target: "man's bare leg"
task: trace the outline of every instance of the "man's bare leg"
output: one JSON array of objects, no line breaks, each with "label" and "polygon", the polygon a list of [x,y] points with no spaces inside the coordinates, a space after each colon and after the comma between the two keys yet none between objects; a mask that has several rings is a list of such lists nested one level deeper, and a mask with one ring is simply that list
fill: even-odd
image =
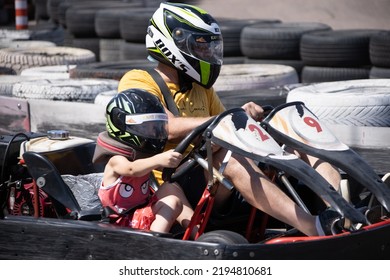
[{"label": "man's bare leg", "polygon": [[320,174],[337,190],[339,189],[340,185],[341,177],[340,173],[337,168],[326,162],[322,160],[312,156],[303,154],[298,155],[310,165]]},{"label": "man's bare leg", "polygon": [[[315,217],[307,213],[297,205],[282,191],[264,175],[262,171],[257,167],[253,161],[237,155],[233,155],[230,159],[223,174],[231,181],[249,204],[281,221],[286,223],[296,228],[305,234],[310,236],[318,234],[315,223]],[[216,199],[216,205],[223,203],[227,195],[229,195],[229,191],[223,187],[220,187]],[[222,149],[214,154],[214,161],[218,168],[225,155],[226,151]]]}]

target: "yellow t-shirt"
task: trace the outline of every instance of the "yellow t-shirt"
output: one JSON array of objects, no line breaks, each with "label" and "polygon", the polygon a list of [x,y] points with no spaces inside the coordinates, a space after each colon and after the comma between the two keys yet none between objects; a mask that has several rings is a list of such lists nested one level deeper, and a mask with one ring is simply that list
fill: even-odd
[{"label": "yellow t-shirt", "polygon": [[[175,104],[177,105],[180,116],[185,117],[205,117],[217,115],[226,110],[213,88],[207,89],[193,82],[193,88],[185,93],[179,93],[175,94],[179,89],[179,85],[172,83],[166,83],[174,99]],[[162,92],[157,84],[147,71],[141,70],[131,70],[124,75],[120,81],[118,87],[118,92],[119,92],[132,88],[138,88],[143,89],[157,96],[165,107],[167,107]],[[177,144],[168,142],[165,148],[165,150],[173,149]],[[161,172],[156,171],[155,176],[159,183],[162,183],[161,176]]]}]

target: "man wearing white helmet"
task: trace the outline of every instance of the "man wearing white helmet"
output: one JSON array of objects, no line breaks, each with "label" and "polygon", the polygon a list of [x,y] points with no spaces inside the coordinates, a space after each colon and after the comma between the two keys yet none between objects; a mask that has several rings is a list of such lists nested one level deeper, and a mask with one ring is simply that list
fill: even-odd
[{"label": "man wearing white helmet", "polygon": [[[141,88],[156,95],[164,105],[168,115],[169,139],[166,149],[171,149],[194,129],[212,117],[226,110],[212,87],[219,75],[223,60],[223,43],[221,31],[215,19],[205,11],[197,7],[184,4],[162,3],[151,18],[146,37],[146,45],[151,59],[158,61],[157,71],[161,76],[168,87],[180,116],[175,116],[169,109],[159,86],[148,72],[141,70],[132,70],[125,74],[119,84],[118,92],[131,88]],[[296,228],[307,235],[318,235],[331,234],[329,227],[340,216],[331,210],[331,215],[314,216],[307,213],[297,205],[270,180],[258,167],[252,160],[233,154],[230,159],[223,174],[232,182],[247,202],[271,216]],[[337,170],[327,163],[306,155],[301,156],[313,166],[337,189],[340,181],[340,175]],[[205,186],[198,182],[194,185],[194,179],[188,178],[185,182],[179,182],[193,203],[198,199],[202,190],[196,194],[195,186]],[[263,108],[253,102],[249,102],[241,107],[254,119],[259,121],[264,114]],[[219,187],[216,199],[216,207],[221,206],[232,193],[226,189]],[[221,148],[215,152],[213,156],[215,167],[218,169],[227,151]],[[198,181],[203,173],[194,173],[190,175]],[[161,181],[161,173],[155,172],[156,177]],[[195,198],[191,197],[195,191]]]}]

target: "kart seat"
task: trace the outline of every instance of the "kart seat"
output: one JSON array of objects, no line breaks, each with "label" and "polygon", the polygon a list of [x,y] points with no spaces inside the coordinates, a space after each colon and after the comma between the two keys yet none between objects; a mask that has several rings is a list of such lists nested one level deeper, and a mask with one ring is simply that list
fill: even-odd
[{"label": "kart seat", "polygon": [[38,186],[40,188],[55,201],[54,205],[58,213],[64,212],[64,207],[70,210],[72,215],[77,219],[82,220],[100,220],[102,211],[101,207],[96,207],[89,209],[82,209],[79,203],[71,189],[65,182],[57,169],[52,162],[48,160],[48,158],[43,155],[36,152],[25,152],[23,155],[23,159],[28,167],[30,174],[33,178]]}]

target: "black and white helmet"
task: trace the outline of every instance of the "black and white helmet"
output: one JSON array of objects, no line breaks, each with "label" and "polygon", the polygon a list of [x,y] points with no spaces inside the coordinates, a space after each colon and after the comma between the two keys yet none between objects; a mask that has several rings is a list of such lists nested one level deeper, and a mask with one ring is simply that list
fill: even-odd
[{"label": "black and white helmet", "polygon": [[142,89],[129,89],[119,93],[110,100],[106,108],[106,127],[109,136],[113,139],[128,146],[128,149],[133,149],[132,154],[137,154],[136,158],[154,155],[163,151],[168,137],[168,119],[164,109],[158,98],[154,95]]},{"label": "black and white helmet", "polygon": [[153,15],[149,24],[146,37],[146,47],[151,57],[161,62],[174,67],[187,78],[209,89],[215,82],[219,75],[223,59],[223,42],[221,32],[218,24],[214,18],[205,11],[197,7],[191,5],[175,3],[161,3],[160,6]]}]

